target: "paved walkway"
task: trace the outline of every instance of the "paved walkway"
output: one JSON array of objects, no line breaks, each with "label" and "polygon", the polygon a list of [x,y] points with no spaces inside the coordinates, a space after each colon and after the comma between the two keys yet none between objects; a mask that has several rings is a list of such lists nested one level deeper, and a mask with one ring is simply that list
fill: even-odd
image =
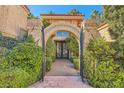
[{"label": "paved walkway", "polygon": [[58,59],[53,63],[52,68],[47,74],[46,72],[46,75],[51,76],[75,76],[79,75],[79,71],[75,69],[74,70],[74,66],[69,60],[65,59]]},{"label": "paved walkway", "polygon": [[29,88],[89,88],[91,87],[87,84],[82,82],[81,77],[79,75],[79,71],[75,70],[73,65],[69,60],[63,59],[60,59],[56,60],[54,64],[52,66],[51,72],[50,70],[47,74],[46,72],[46,75],[44,79],[44,82],[40,81],[39,81],[36,83],[30,86]]},{"label": "paved walkway", "polygon": [[88,83],[84,83],[81,81],[81,77],[79,76],[45,76],[45,78],[44,82],[40,81],[36,83],[29,87],[30,88],[90,88],[92,87],[87,84]]}]

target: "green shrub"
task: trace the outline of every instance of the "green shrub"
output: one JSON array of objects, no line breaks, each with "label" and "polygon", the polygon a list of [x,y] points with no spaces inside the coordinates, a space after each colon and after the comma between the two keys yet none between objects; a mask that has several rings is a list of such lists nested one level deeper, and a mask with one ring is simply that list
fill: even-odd
[{"label": "green shrub", "polygon": [[27,43],[34,43],[35,42],[33,36],[32,35],[28,35],[25,41]]},{"label": "green shrub", "polygon": [[124,34],[123,34],[115,41],[117,42],[114,42],[113,46],[116,51],[116,56],[115,54],[116,61],[122,61],[123,63],[124,57],[124,46],[123,48],[124,44]]},{"label": "green shrub", "polygon": [[8,63],[6,57],[9,52],[9,50],[8,49],[4,47],[0,47],[0,70],[1,70],[8,67]]},{"label": "green shrub", "polygon": [[0,45],[1,47],[5,47],[9,49],[11,49],[15,46],[17,45],[17,40],[14,40],[16,39],[9,37],[7,37],[3,36],[0,32]]},{"label": "green shrub", "polygon": [[9,39],[7,40],[6,41],[6,45],[5,46],[9,49],[11,49],[17,45],[17,41],[14,39]]},{"label": "green shrub", "polygon": [[83,59],[84,65],[83,63],[84,71],[84,75],[87,80],[88,80],[89,84],[90,84],[94,87],[101,87],[105,88],[110,87],[124,87],[124,72],[120,67],[120,65],[119,65],[114,62],[114,58],[115,50],[112,48],[110,46],[107,42],[104,41],[104,39],[94,39],[92,40],[91,40],[88,46],[85,50],[85,51]]},{"label": "green shrub", "polygon": [[[103,61],[98,65],[93,77],[91,81],[91,84],[95,87],[109,88],[114,87],[121,87],[120,84],[122,82],[117,82],[119,79],[118,75],[119,71],[119,65],[113,63],[113,60],[109,60],[111,61]],[[115,83],[116,82],[118,83]]]},{"label": "green shrub", "polygon": [[[36,45],[35,44],[33,39],[32,36],[29,36],[24,43],[19,43],[14,46],[11,47],[11,44],[9,47],[9,42],[8,44],[5,42],[1,45],[6,46],[7,46],[7,48],[1,47],[0,50],[0,87],[26,87],[40,79],[41,75],[42,59],[42,48]],[[8,52],[8,46],[10,50]],[[8,39],[5,40],[8,42]]]},{"label": "green shrub", "polygon": [[38,46],[33,45],[35,44],[29,43],[23,43],[19,44],[15,47],[13,49],[8,55],[7,58],[10,66],[13,67],[17,67],[21,68],[30,74],[32,76],[29,78],[32,78],[32,82],[34,82],[40,78],[41,74],[42,57],[42,49]]},{"label": "green shrub", "polygon": [[10,51],[8,49],[4,47],[0,47],[0,57],[2,57],[6,55],[8,55],[6,54]]},{"label": "green shrub", "polygon": [[110,47],[109,43],[108,43],[102,38],[97,38],[95,39],[91,39],[89,44],[87,48],[90,52],[92,56],[93,55],[96,59],[97,58],[99,62],[106,60],[107,60],[114,57],[115,51],[114,49]]},{"label": "green shrub", "polygon": [[53,59],[51,57],[47,57],[46,60],[46,71],[50,71],[51,70],[52,62],[53,64]]},{"label": "green shrub", "polygon": [[84,69],[84,75],[87,80],[91,80],[93,78],[96,68],[97,60],[92,54],[91,56],[91,52],[89,50],[85,50],[84,56],[83,59],[83,63],[84,67],[83,65]]},{"label": "green shrub", "polygon": [[71,53],[72,54],[74,55],[72,56],[77,56],[78,58],[79,54],[79,45],[77,41],[74,36],[69,36],[66,40],[67,46],[69,50]]},{"label": "green shrub", "polygon": [[1,42],[0,46],[2,47],[6,47],[7,49],[11,49],[17,45],[18,41],[13,38],[7,37],[3,37],[2,35],[2,39],[0,41]]},{"label": "green shrub", "polygon": [[48,40],[46,44],[46,55],[47,57],[51,57],[53,62],[55,61],[56,57],[56,46],[54,42],[54,40],[53,42],[51,38],[49,39]]},{"label": "green shrub", "polygon": [[80,69],[79,59],[73,59],[74,68],[78,70]]},{"label": "green shrub", "polygon": [[73,57],[70,57],[69,61],[70,60],[73,64]]},{"label": "green shrub", "polygon": [[3,37],[1,31],[0,33],[0,46],[2,46],[3,42]]},{"label": "green shrub", "polygon": [[31,79],[30,81],[31,76],[26,72],[23,70],[19,68],[14,68],[16,69],[9,69],[0,71],[0,87],[3,88],[1,87],[6,88],[15,88],[22,87],[26,87],[31,84]]}]

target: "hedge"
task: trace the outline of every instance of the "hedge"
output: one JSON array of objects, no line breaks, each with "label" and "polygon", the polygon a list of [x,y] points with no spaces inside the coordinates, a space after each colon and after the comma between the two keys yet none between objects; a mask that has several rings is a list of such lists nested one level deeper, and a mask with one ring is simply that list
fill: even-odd
[{"label": "hedge", "polygon": [[46,70],[47,72],[51,70],[51,68],[53,61],[51,57],[47,57],[46,60]]},{"label": "hedge", "polygon": [[79,59],[77,58],[75,59],[73,59],[74,68],[78,70],[80,69]]}]

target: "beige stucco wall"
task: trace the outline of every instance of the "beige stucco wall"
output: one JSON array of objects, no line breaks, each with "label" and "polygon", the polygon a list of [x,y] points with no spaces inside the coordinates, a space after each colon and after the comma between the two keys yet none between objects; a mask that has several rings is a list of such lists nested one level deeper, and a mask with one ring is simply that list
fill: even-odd
[{"label": "beige stucco wall", "polygon": [[46,15],[41,15],[42,18],[47,20],[50,24],[53,24],[57,22],[65,22],[73,24],[79,27],[81,26],[81,22],[83,21],[83,15],[73,15],[59,14],[54,14],[56,15],[52,14],[54,15],[50,14],[44,14]]},{"label": "beige stucco wall", "polygon": [[98,28],[98,31],[101,37],[103,38],[108,42],[113,42],[115,40],[112,39],[110,34],[108,30],[109,28],[108,24],[106,24],[102,25],[102,26]]},{"label": "beige stucco wall", "polygon": [[8,16],[7,17],[8,13],[8,6],[5,6],[1,5],[0,8],[0,31],[5,32],[7,22]]},{"label": "beige stucco wall", "polygon": [[27,21],[27,12],[24,10],[25,9],[18,5],[14,6],[16,5],[12,6],[0,6],[0,31],[2,31],[2,33],[6,36],[14,37],[15,38],[19,39],[20,33],[23,33],[20,31],[26,31]]},{"label": "beige stucco wall", "polygon": [[42,39],[41,26],[42,26],[41,21],[40,19],[28,19],[27,24],[27,26],[28,34],[32,35],[35,41],[35,43],[36,41],[38,45],[41,46],[42,46]]}]

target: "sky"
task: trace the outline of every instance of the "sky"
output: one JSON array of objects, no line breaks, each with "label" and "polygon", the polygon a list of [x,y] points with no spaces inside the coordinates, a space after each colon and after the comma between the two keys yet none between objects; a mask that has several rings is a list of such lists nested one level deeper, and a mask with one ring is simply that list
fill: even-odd
[{"label": "sky", "polygon": [[36,16],[40,17],[40,14],[46,14],[50,12],[48,11],[52,11],[57,14],[64,14],[68,13],[71,9],[76,9],[80,12],[86,16],[83,18],[88,19],[89,18],[93,10],[97,10],[101,13],[102,13],[103,7],[100,5],[29,5],[28,7],[33,15]]}]

